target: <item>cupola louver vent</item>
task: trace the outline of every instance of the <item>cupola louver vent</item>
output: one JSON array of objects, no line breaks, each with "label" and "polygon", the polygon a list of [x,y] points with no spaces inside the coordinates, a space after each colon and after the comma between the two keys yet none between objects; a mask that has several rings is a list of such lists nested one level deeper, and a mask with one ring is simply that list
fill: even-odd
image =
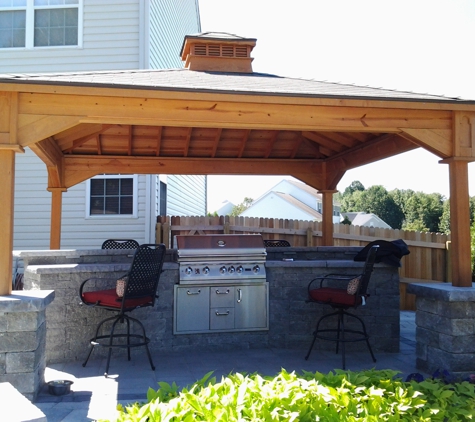
[{"label": "cupola louver vent", "polygon": [[190,70],[252,73],[252,59],[249,55],[255,45],[256,39],[248,39],[225,33],[206,33],[193,36],[186,36],[181,54],[182,58],[185,62],[185,67]]}]

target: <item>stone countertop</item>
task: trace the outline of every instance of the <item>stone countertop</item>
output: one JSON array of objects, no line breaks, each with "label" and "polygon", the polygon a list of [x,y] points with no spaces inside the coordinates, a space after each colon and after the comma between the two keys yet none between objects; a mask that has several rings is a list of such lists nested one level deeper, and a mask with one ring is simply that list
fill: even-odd
[{"label": "stone countertop", "polygon": [[20,312],[41,311],[54,300],[55,294],[54,290],[14,290],[11,295],[0,296],[0,312]]},{"label": "stone countertop", "polygon": [[472,287],[460,287],[454,286],[450,283],[412,283],[407,285],[407,292],[413,294],[418,295],[427,299],[430,298],[450,302],[475,302],[475,283],[472,283]]},{"label": "stone countertop", "polygon": [[[64,273],[66,272],[71,273],[94,272],[127,272],[130,268],[130,263],[93,263],[87,264],[83,263],[75,264],[63,264],[29,265],[25,271],[36,274],[43,274]],[[175,263],[165,262],[162,268],[164,270],[171,270],[178,269],[178,264]]]},{"label": "stone countertop", "polygon": [[358,262],[351,260],[287,260],[267,260],[265,266],[268,268],[278,267],[291,268],[304,268],[308,267],[313,268],[363,268],[365,262]]}]

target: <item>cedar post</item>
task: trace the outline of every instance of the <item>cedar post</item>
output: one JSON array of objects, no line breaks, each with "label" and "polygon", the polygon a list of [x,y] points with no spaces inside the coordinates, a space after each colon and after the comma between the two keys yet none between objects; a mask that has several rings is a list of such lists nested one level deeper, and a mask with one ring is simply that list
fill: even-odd
[{"label": "cedar post", "polygon": [[452,158],[443,161],[449,164],[450,194],[450,215],[451,237],[451,276],[453,286],[462,287],[472,287],[471,251],[470,242],[470,215],[469,198],[468,175],[468,160]]},{"label": "cedar post", "polygon": [[337,192],[337,190],[318,190],[322,195],[322,246],[333,246],[334,242],[333,235],[333,194]]},{"label": "cedar post", "polygon": [[52,194],[51,219],[50,222],[50,249],[60,249],[61,235],[62,201],[62,192],[67,190],[65,188],[47,188]]},{"label": "cedar post", "polygon": [[15,151],[7,149],[0,149],[0,197],[2,201],[2,206],[0,212],[0,296],[10,295],[12,291],[12,261],[13,239],[14,215],[14,186],[15,164]]}]

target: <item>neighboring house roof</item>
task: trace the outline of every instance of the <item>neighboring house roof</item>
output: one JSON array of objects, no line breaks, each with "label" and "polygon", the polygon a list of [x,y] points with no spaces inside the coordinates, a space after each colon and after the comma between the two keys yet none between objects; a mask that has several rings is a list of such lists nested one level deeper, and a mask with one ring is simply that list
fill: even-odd
[{"label": "neighboring house roof", "polygon": [[235,205],[235,204],[232,203],[226,200],[227,201],[224,201],[221,207],[217,210],[216,211],[217,214],[221,216],[222,215],[227,215],[231,214],[232,211]]},{"label": "neighboring house roof", "polygon": [[471,101],[439,95],[425,94],[329,82],[277,76],[272,74],[256,73],[206,72],[184,69],[148,70],[138,70],[96,71],[57,73],[29,74],[0,74],[0,83],[50,84],[72,86],[111,87],[115,88],[119,87],[133,89],[155,89],[160,90],[213,92],[249,94],[255,95],[315,97],[357,99],[361,98],[370,99],[380,99],[400,101],[422,101],[441,102],[474,103]]},{"label": "neighboring house roof", "polygon": [[379,217],[375,214],[371,213],[359,212],[347,212],[345,213],[341,213],[342,219],[346,217],[351,221],[352,225],[359,226],[374,227],[383,228],[387,228],[391,229],[391,227]]},{"label": "neighboring house roof", "polygon": [[297,208],[310,215],[316,220],[321,221],[322,219],[322,214],[303,203],[295,198],[291,195],[286,193],[277,192],[273,192],[287,202],[296,208]]},{"label": "neighboring house roof", "polygon": [[[292,208],[306,215],[309,220],[313,220],[322,221],[322,214],[298,200],[290,194],[271,190],[262,195],[258,200],[254,201],[252,205],[240,214],[242,216],[255,216],[255,209],[260,208],[265,205],[268,201],[271,201],[273,196],[287,203]],[[287,218],[291,219],[292,215],[287,211],[289,215],[285,216],[278,215],[275,213],[280,207],[275,208],[275,204],[271,207],[267,208],[273,211],[267,211],[266,215],[259,215],[260,217],[269,218]]]}]

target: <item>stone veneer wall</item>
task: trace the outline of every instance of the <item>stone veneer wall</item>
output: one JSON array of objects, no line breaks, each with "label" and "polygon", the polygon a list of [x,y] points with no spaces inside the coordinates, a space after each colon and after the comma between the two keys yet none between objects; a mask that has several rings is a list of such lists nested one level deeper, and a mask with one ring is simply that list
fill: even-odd
[{"label": "stone veneer wall", "polygon": [[433,373],[438,369],[447,371],[456,377],[465,378],[471,374],[475,374],[475,283],[471,287],[455,287],[450,283],[440,283],[435,285],[419,284],[412,284],[408,286],[408,292],[416,295],[416,339],[417,343],[416,352],[416,362],[417,368],[427,373]]},{"label": "stone veneer wall", "polygon": [[44,382],[46,334],[45,309],[54,300],[54,292],[48,291],[15,291],[10,295],[0,297],[0,383],[7,382],[30,400],[34,400],[40,388]]},{"label": "stone veneer wall", "polygon": [[[178,283],[178,265],[175,261],[177,251],[169,250],[158,288],[159,298],[155,307],[136,310],[131,314],[143,322],[151,341],[150,347],[153,352],[185,350],[197,348],[215,349],[273,347],[288,348],[305,348],[310,345],[313,330],[318,316],[331,311],[329,306],[306,303],[308,282],[316,276],[333,272],[353,274],[361,272],[363,263],[352,261],[353,256],[362,248],[319,247],[315,248],[274,248],[269,250],[266,268],[269,285],[269,331],[192,334],[173,335],[173,286]],[[78,293],[81,282],[90,277],[99,277],[96,288],[113,287],[116,279],[128,269],[131,256],[121,251],[36,251],[22,254],[25,261],[25,289],[55,289],[56,299],[46,312],[47,328],[46,354],[48,363],[83,360],[87,353],[89,339],[93,336],[97,324],[101,319],[110,316],[110,312],[81,305]],[[374,351],[399,352],[399,285],[398,268],[377,264],[370,283],[369,291],[371,295],[366,306],[358,308],[356,312],[365,320]],[[334,350],[334,343],[319,340],[314,349]],[[361,342],[348,345],[348,350],[366,350],[365,344]],[[97,348],[93,356],[105,355],[106,349]],[[295,261],[281,261],[291,258]]]}]

